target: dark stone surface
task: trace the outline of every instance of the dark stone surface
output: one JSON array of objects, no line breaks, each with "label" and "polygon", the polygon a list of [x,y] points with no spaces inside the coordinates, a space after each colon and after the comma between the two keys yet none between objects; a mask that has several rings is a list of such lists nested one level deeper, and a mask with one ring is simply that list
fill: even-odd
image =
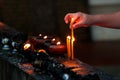
[{"label": "dark stone surface", "polygon": [[[13,54],[9,51],[7,51],[1,50],[2,48],[1,49],[1,45],[0,43],[0,80],[46,80],[50,79],[48,80],[53,80],[53,76],[52,78],[49,74],[44,73],[46,74],[42,73],[44,74],[34,72],[34,67],[29,63],[21,63],[21,56],[16,53],[17,54]],[[68,60],[65,58],[57,58],[58,61],[64,64],[65,64],[66,67],[70,67],[66,64],[64,63],[68,62],[66,63],[77,64],[75,65],[70,66],[73,67],[73,66],[77,68],[78,70],[75,72],[78,73],[80,75],[85,75],[95,73],[99,75],[97,76],[99,76],[101,80],[116,80],[117,78],[107,74],[103,72],[88,65],[80,61],[75,59],[76,60]],[[5,31],[6,34],[12,32],[13,34],[10,35],[13,35],[15,33],[13,32],[15,31],[10,28],[6,26],[2,28],[1,27],[1,31]],[[0,24],[3,25],[5,24]],[[15,32],[16,34],[16,31]]]},{"label": "dark stone surface", "polygon": [[[44,74],[39,74],[33,71],[34,69],[34,67],[28,63],[24,64],[18,63],[20,62],[20,58],[15,56],[9,56],[11,55],[7,52],[2,51],[1,53],[0,51],[0,80],[52,80],[54,79],[49,76],[50,75]],[[98,74],[98,75],[100,78],[100,80],[117,80],[117,78],[107,74],[102,71],[101,71],[86,64],[76,59],[74,60],[67,60],[63,58],[60,58],[57,60],[66,65],[66,67],[77,67],[78,70],[76,72],[81,75],[84,75],[94,73]],[[65,63],[70,63],[75,65],[69,66]]]}]

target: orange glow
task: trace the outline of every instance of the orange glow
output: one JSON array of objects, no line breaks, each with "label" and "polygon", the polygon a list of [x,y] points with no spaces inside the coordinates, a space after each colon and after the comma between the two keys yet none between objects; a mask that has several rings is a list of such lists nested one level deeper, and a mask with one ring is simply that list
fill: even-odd
[{"label": "orange glow", "polygon": [[73,37],[72,41],[74,42],[75,41],[75,37]]},{"label": "orange glow", "polygon": [[42,52],[45,53],[47,52],[43,49],[39,49],[41,50],[38,50],[38,52]]},{"label": "orange glow", "polygon": [[71,20],[70,24],[71,30],[71,57],[73,61],[74,57],[74,39],[75,41],[74,34],[74,29],[72,25],[74,20],[72,17]]},{"label": "orange glow", "polygon": [[89,73],[89,69],[88,71],[87,68],[83,66],[81,66],[82,64],[78,61],[70,60],[66,60],[68,61],[64,61],[62,62],[65,66],[70,68],[71,67],[75,67],[75,68],[71,70],[77,73],[77,74],[81,74],[84,75]]},{"label": "orange glow", "polygon": [[73,35],[69,36],[67,36],[67,41],[66,39],[67,46],[67,50],[69,60],[70,59],[74,59],[74,43],[75,39]]},{"label": "orange glow", "polygon": [[[34,72],[34,70],[32,64],[26,63],[27,64],[22,64],[23,68],[25,68],[25,72],[27,72],[29,74],[33,74]],[[29,69],[30,68],[32,69]]]},{"label": "orange glow", "polygon": [[71,24],[75,23],[74,22],[74,18],[71,18]]},{"label": "orange glow", "polygon": [[56,45],[60,45],[61,43],[59,40],[56,44]]},{"label": "orange glow", "polygon": [[26,50],[30,48],[31,46],[31,44],[30,43],[26,43],[24,46],[24,50]]},{"label": "orange glow", "polygon": [[47,39],[48,37],[49,36],[44,36],[43,39]]},{"label": "orange glow", "polygon": [[79,64],[74,61],[70,60],[66,61],[64,61],[63,64],[67,67],[79,67]]},{"label": "orange glow", "polygon": [[5,27],[6,25],[1,22],[0,23],[0,27]]},{"label": "orange glow", "polygon": [[70,41],[71,37],[72,36],[67,36],[67,40],[68,38]]},{"label": "orange glow", "polygon": [[71,46],[70,48],[71,44],[70,46],[71,38],[71,36],[67,36],[66,42],[67,46],[67,55],[70,60],[71,56]]}]

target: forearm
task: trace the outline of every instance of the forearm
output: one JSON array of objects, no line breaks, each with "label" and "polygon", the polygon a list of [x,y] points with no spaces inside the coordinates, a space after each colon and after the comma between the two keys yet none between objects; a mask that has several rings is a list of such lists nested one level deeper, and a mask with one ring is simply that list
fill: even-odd
[{"label": "forearm", "polygon": [[116,12],[118,13],[109,14],[95,15],[90,15],[92,16],[93,24],[92,25],[100,26],[109,28],[113,28],[120,29],[120,12]]}]

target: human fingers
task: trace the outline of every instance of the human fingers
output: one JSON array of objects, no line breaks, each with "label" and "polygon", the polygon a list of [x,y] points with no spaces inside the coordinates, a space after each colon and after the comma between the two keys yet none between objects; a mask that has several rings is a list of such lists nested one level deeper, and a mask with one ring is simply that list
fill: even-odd
[{"label": "human fingers", "polygon": [[88,27],[90,25],[86,24],[82,23],[83,22],[77,22],[79,23],[74,23],[72,26],[74,29],[82,27]]},{"label": "human fingers", "polygon": [[70,22],[73,15],[72,13],[68,13],[64,18],[65,23],[68,24]]},{"label": "human fingers", "polygon": [[67,14],[64,18],[65,23],[67,24],[69,22],[70,18],[70,14]]}]

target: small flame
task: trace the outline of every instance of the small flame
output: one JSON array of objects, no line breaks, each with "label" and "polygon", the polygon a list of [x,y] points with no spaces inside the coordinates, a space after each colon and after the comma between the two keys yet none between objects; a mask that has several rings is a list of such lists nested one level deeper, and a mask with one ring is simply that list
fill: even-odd
[{"label": "small flame", "polygon": [[56,39],[54,38],[52,39],[53,43]]},{"label": "small flame", "polygon": [[42,34],[39,34],[39,36],[42,36]]},{"label": "small flame", "polygon": [[60,45],[61,43],[59,40],[56,44],[56,45]]},{"label": "small flame", "polygon": [[49,37],[47,36],[42,37],[45,39],[46,39]]},{"label": "small flame", "polygon": [[72,40],[74,43],[75,39],[74,36]]},{"label": "small flame", "polygon": [[72,36],[67,36],[67,40],[68,38],[70,40],[71,38],[73,42],[75,41],[75,38],[72,39],[71,37]]},{"label": "small flame", "polygon": [[30,48],[31,44],[30,43],[26,43],[24,46],[24,50],[26,50]]},{"label": "small flame", "polygon": [[67,39],[71,39],[71,36],[67,36]]}]

